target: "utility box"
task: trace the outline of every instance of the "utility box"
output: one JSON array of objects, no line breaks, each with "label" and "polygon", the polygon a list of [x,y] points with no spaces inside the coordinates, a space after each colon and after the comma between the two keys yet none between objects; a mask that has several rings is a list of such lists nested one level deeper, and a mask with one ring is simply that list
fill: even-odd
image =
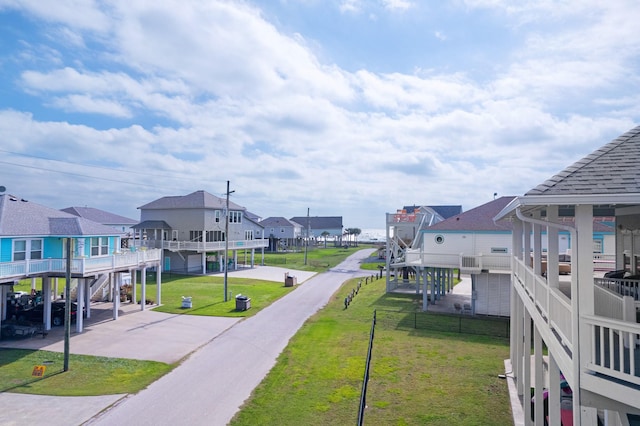
[{"label": "utility box", "polygon": [[297,277],[293,276],[290,276],[288,272],[284,274],[284,283],[285,287],[292,287],[296,285],[297,285]]},{"label": "utility box", "polygon": [[241,295],[237,295],[235,299],[236,299],[236,310],[239,311],[244,311],[248,310],[251,306],[250,301],[252,300],[246,296]]},{"label": "utility box", "polygon": [[182,308],[192,308],[192,297],[189,296],[189,297],[182,296]]}]

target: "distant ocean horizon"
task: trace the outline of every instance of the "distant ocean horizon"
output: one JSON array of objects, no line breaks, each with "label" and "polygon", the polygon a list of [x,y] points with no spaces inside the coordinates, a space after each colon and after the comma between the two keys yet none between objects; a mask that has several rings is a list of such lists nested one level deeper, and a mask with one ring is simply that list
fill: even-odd
[{"label": "distant ocean horizon", "polygon": [[361,229],[361,233],[358,237],[358,241],[366,242],[369,241],[379,241],[384,242],[386,239],[386,229],[382,228],[370,228],[366,229]]}]

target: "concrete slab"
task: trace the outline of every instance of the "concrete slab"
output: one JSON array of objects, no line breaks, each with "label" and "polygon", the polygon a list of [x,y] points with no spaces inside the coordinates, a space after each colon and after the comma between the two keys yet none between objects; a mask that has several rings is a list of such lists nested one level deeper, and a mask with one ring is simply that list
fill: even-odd
[{"label": "concrete slab", "polygon": [[269,281],[280,282],[284,283],[284,274],[289,272],[290,276],[295,276],[299,285],[317,274],[314,272],[295,270],[288,268],[265,266],[255,266],[257,267],[237,270],[237,271],[228,271],[228,277],[241,278],[246,278],[259,279]]}]

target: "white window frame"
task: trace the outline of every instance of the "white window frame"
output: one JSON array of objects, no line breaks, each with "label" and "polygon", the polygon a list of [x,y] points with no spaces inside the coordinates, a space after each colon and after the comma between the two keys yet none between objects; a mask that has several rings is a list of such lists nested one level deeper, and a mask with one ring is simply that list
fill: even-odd
[{"label": "white window frame", "polygon": [[91,240],[91,257],[96,257],[105,256],[109,255],[109,237],[91,237],[90,242]]},{"label": "white window frame", "polygon": [[[34,260],[38,260],[43,258],[43,239],[20,239],[12,241],[12,261]],[[16,250],[16,243],[24,243],[24,250]],[[34,245],[39,245],[39,248],[34,250],[33,243],[38,243]],[[21,254],[20,259],[16,259],[16,254]]]}]

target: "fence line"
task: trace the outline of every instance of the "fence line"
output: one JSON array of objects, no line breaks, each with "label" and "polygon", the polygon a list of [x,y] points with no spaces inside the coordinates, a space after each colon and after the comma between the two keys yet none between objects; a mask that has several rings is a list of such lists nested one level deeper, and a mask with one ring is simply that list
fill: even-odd
[{"label": "fence line", "polygon": [[366,396],[369,377],[370,363],[371,359],[373,342],[376,323],[376,310],[374,310],[369,342],[368,351],[366,361],[362,390],[361,394],[359,410],[358,419],[358,426],[362,426],[364,418],[364,412],[366,405]]}]

